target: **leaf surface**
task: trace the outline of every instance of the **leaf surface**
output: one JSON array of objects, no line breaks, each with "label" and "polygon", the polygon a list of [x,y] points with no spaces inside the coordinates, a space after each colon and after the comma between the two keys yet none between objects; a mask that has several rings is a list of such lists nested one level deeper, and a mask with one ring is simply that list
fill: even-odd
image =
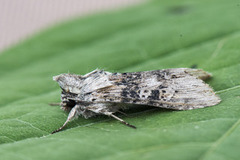
[{"label": "leaf surface", "polygon": [[[113,12],[108,12],[70,21],[42,32],[23,43],[9,49],[0,54],[0,151],[1,159],[7,160],[32,159],[36,160],[49,159],[97,159],[101,160],[112,159],[177,159],[190,160],[194,159],[205,160],[237,160],[240,156],[240,71],[240,23],[239,19],[240,11],[240,5],[237,1],[211,0],[193,1],[189,0],[179,1],[175,0],[166,2],[150,1],[135,7]],[[68,115],[57,107],[48,106],[49,103],[60,101],[60,90],[57,84],[52,81],[52,76],[62,73],[68,73],[84,74],[98,68],[114,72],[125,72],[184,67],[196,66],[212,73],[214,77],[208,81],[223,101],[217,106],[187,111],[173,111],[145,106],[131,108],[126,111],[129,117],[122,116],[122,118],[139,128],[135,130],[129,128],[110,118],[103,116],[96,117],[89,119],[80,118],[70,123],[64,131],[51,135],[50,133],[62,125]]]}]

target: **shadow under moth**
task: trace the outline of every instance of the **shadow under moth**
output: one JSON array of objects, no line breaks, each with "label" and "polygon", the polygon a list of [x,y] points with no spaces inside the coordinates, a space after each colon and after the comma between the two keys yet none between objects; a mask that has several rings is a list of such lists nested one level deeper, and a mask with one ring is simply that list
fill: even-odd
[{"label": "shadow under moth", "polygon": [[173,69],[167,69],[151,71],[120,73],[112,73],[102,70],[96,70],[84,75],[66,74],[62,74],[53,77],[53,80],[57,81],[62,90],[61,97],[61,103],[57,104],[61,106],[63,110],[70,112],[67,119],[63,126],[53,132],[53,134],[63,129],[67,123],[80,115],[87,118],[97,115],[106,115],[118,120],[129,127],[136,128],[136,127],[126,122],[113,114],[119,111],[119,109],[124,109],[127,104],[145,105],[175,110],[188,110],[202,108],[215,105],[221,101],[219,97],[216,95],[211,87],[203,81],[211,77],[211,74],[200,69],[180,68]]}]

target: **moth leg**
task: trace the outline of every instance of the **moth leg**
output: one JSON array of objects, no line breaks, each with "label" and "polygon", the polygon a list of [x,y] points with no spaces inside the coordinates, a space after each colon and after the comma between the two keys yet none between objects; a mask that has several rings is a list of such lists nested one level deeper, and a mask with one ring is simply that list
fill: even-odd
[{"label": "moth leg", "polygon": [[115,119],[128,126],[129,127],[136,129],[136,127],[135,126],[130,124],[126,122],[122,119],[114,115],[113,113],[118,111],[118,109],[115,105],[115,107],[112,107],[112,104],[99,103],[97,104],[91,104],[91,106],[89,106],[88,105],[87,110],[89,110],[95,113],[99,114],[103,114],[111,117]]},{"label": "moth leg", "polygon": [[79,109],[80,106],[79,105],[75,105],[71,110],[69,113],[68,117],[64,124],[63,125],[63,126],[56,130],[51,133],[53,134],[60,131],[66,126],[68,122],[74,119],[78,109]]},{"label": "moth leg", "polygon": [[109,116],[119,121],[125,125],[132,128],[136,129],[136,126],[132,125],[120,118],[114,115],[110,112],[106,112],[108,113],[104,113],[104,114]]},{"label": "moth leg", "polygon": [[116,111],[119,113],[123,115],[128,117],[129,116],[125,113],[121,111]]}]

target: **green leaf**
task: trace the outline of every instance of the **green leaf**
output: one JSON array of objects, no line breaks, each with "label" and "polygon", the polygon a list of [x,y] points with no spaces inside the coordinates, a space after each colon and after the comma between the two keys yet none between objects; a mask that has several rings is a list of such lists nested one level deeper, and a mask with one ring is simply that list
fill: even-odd
[{"label": "green leaf", "polygon": [[[0,54],[0,151],[1,159],[7,160],[32,159],[36,160],[49,159],[97,159],[101,160],[112,159],[175,159],[190,160],[194,159],[207,160],[237,160],[240,156],[240,76],[239,72],[240,68],[240,2],[233,0],[203,0],[199,1],[185,0],[180,1],[175,0],[162,2],[151,1],[135,7],[113,12],[104,13],[70,21],[42,32],[21,44],[7,50]],[[80,118],[70,123],[62,132],[53,135],[49,134],[62,125],[68,115],[58,107],[48,106],[49,102],[60,102],[60,90],[57,84],[52,81],[52,76],[62,73],[69,72],[79,74],[84,74],[94,69],[99,68],[109,71],[123,72],[128,71],[138,71],[180,67],[190,67],[194,65],[212,73],[214,77],[208,82],[221,97],[222,101],[219,105],[202,109],[186,111],[173,111],[145,106],[132,108],[127,111],[129,117],[122,116],[122,118],[139,128],[135,130],[121,124],[116,120],[103,116],[96,117],[89,119]]]}]

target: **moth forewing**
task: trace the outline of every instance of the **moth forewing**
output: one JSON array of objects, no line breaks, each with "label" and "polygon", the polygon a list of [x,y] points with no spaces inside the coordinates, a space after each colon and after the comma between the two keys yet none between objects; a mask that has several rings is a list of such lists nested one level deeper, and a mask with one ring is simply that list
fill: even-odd
[{"label": "moth forewing", "polygon": [[56,76],[53,79],[58,82],[62,90],[61,99],[61,105],[64,110],[71,110],[67,120],[63,126],[56,131],[60,130],[71,120],[81,115],[86,118],[101,114],[110,116],[135,129],[135,127],[112,114],[125,107],[121,104],[133,104],[146,105],[170,109],[181,110],[186,110],[206,107],[215,105],[219,103],[220,99],[214,92],[210,86],[203,81],[212,75],[200,69],[181,68],[169,69],[150,71],[123,73],[112,73],[101,70],[95,70],[85,75],[63,74]]}]

